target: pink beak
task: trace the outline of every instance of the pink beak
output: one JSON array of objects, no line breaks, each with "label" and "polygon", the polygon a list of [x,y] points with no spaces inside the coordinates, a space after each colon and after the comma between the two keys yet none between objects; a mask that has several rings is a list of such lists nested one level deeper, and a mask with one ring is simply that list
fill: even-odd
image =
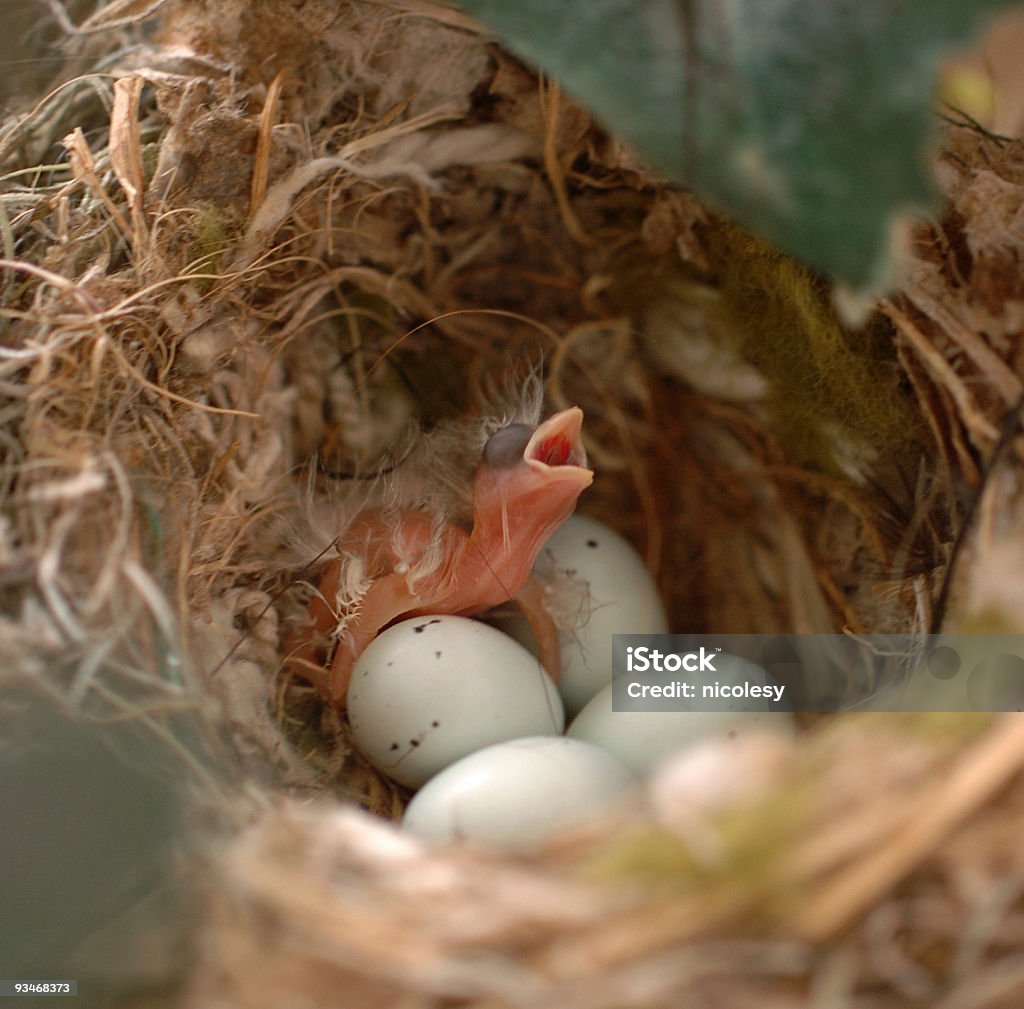
[{"label": "pink beak", "polygon": [[587,466],[587,458],[581,435],[583,412],[579,407],[572,407],[556,414],[538,426],[524,450],[524,460],[533,472],[544,476],[546,480],[573,481],[579,485],[580,490],[591,484],[594,474]]}]

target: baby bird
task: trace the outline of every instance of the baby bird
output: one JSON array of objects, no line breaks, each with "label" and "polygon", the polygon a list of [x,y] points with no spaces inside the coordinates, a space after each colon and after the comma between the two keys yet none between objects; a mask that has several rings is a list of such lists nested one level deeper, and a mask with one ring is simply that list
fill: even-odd
[{"label": "baby bird", "polygon": [[[545,667],[556,680],[560,671],[557,626],[545,608],[542,588],[531,576],[532,565],[547,539],[573,511],[579,496],[593,479],[581,438],[583,411],[576,407],[559,412],[537,426],[512,422],[489,435],[473,476],[470,527],[417,508],[392,509],[374,508],[360,512],[348,525],[338,543],[338,556],[326,566],[309,607],[307,626],[291,640],[286,661],[290,669],[312,681],[326,700],[343,709],[353,667],[360,654],[381,630],[399,619],[428,614],[477,615],[511,599],[516,603],[531,626]],[[318,661],[318,643],[326,635],[336,636],[337,643],[328,669]],[[358,587],[351,591],[352,571],[358,572]]]}]

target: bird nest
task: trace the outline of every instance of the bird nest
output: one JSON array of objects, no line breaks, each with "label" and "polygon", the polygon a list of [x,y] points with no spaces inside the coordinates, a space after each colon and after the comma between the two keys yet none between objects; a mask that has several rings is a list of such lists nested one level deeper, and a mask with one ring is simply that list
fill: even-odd
[{"label": "bird nest", "polygon": [[128,726],[160,793],[181,812],[159,877],[190,895],[121,933],[118,957],[68,952],[82,979],[160,993],[166,1005],[640,1006],[683,1005],[1019,1006],[1023,923],[1024,726],[1014,716],[866,715],[817,719],[792,744],[755,740],[725,757],[709,794],[682,809],[672,779],[655,780],[644,808],[524,855],[428,849],[391,828],[408,795],[361,760],[343,717],[282,666],[282,642],[326,541],[315,537],[375,473],[394,469],[403,432],[485,415],[540,373],[550,407],[582,406],[595,481],[579,508],[617,527],[645,557],[678,632],[1021,630],[1024,581],[1019,434],[1024,147],[960,122],[949,124],[936,164],[949,201],[942,220],[916,225],[903,284],[854,326],[837,317],[824,281],[667,183],[461,13],[422,2],[119,0],[78,22],[52,2],[69,68],[53,88],[25,103],[0,132],[2,242],[0,548],[5,722],[41,708],[77,727]]}]

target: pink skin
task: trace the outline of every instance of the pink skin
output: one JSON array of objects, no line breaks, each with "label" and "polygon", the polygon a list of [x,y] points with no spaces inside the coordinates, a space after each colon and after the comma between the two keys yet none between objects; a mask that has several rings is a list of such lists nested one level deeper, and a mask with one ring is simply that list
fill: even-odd
[{"label": "pink skin", "polygon": [[[548,538],[573,511],[579,494],[592,482],[580,436],[583,413],[576,406],[555,415],[535,429],[521,453],[489,463],[486,451],[473,481],[473,520],[470,532],[450,523],[438,532],[427,513],[410,509],[399,516],[397,537],[395,517],[386,522],[379,512],[369,511],[356,518],[338,547],[341,554],[364,552],[368,571],[376,576],[344,630],[328,672],[317,661],[315,639],[337,628],[341,615],[335,608],[342,559],[329,562],[309,609],[311,626],[289,656],[290,668],[315,683],[325,698],[343,709],[353,667],[359,655],[381,630],[399,619],[430,614],[477,615],[509,600],[515,601],[533,629],[545,668],[557,680],[560,666],[557,628],[544,605],[542,588],[531,576],[532,563]],[[408,566],[439,536],[442,559],[431,576],[419,579],[411,589],[407,579]],[[401,539],[401,558],[394,543]]]}]

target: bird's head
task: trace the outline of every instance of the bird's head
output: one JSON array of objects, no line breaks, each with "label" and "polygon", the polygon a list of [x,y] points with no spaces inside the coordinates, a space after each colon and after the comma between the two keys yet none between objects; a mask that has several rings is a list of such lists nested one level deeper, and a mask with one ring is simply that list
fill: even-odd
[{"label": "bird's head", "polygon": [[546,540],[573,511],[578,497],[593,480],[593,471],[587,468],[586,454],[581,437],[583,414],[581,408],[573,407],[556,414],[538,426],[516,423],[500,428],[486,442],[473,484],[473,537],[488,551],[499,549],[515,551],[529,568]]}]

